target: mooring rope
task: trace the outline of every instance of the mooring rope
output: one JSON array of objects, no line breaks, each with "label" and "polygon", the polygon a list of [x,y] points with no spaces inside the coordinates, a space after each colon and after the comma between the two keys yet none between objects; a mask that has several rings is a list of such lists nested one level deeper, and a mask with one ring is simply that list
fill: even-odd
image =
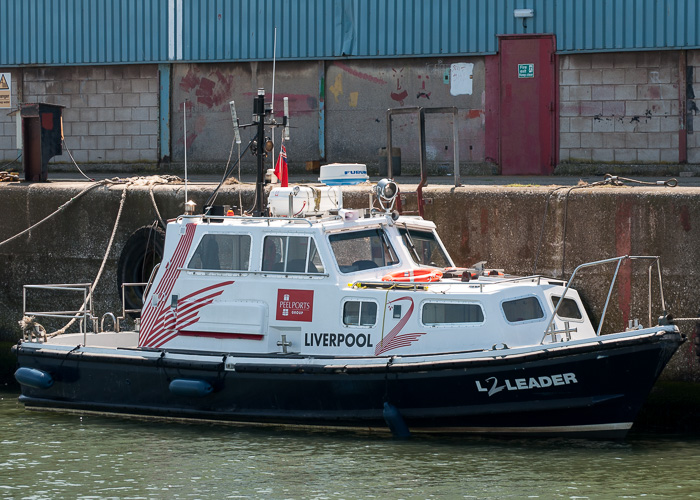
[{"label": "mooring rope", "polygon": [[16,239],[49,220],[91,190],[99,186],[112,181],[102,180],[104,181],[99,181],[89,186],[72,198],[60,206],[52,213],[21,232],[1,242],[0,241],[0,246]]},{"label": "mooring rope", "polygon": [[[99,270],[82,305],[78,311],[84,311],[90,301],[95,290],[100,280],[109,256],[111,252],[112,246],[122,214],[126,198],[127,191],[132,183],[131,182],[127,182],[124,187],[121,197],[118,211],[114,226]],[[62,328],[50,334],[47,337],[51,338],[62,334],[75,323],[75,322],[81,315],[79,312]]]},{"label": "mooring rope", "polygon": [[664,181],[645,181],[606,174],[603,180],[590,183],[581,183],[573,187],[559,186],[549,191],[546,198],[546,202],[542,220],[540,234],[537,247],[532,275],[536,275],[536,273],[544,232],[551,196],[556,192],[564,189],[568,189],[565,195],[563,228],[562,241],[562,266],[561,277],[564,278],[565,274],[566,241],[568,214],[568,202],[570,193],[574,190],[578,189],[598,187],[607,185],[618,186],[623,186],[626,182],[649,186],[677,187],[678,183],[677,179],[671,178]]},{"label": "mooring rope", "polygon": [[62,142],[63,146],[66,150],[67,151],[70,158],[77,169],[83,177],[90,181],[94,181],[96,180],[89,177],[81,170],[73,156],[65,141],[65,139],[62,139]]},{"label": "mooring rope", "polygon": [[15,163],[22,157],[22,153],[20,152],[18,156],[13,160],[0,166],[0,170],[3,170],[11,165]]},{"label": "mooring rope", "polygon": [[[182,179],[176,176],[162,175],[163,176],[138,177],[123,179],[116,177],[95,182],[61,205],[53,212],[21,232],[1,242],[0,246],[19,238],[49,220],[96,187],[103,185],[110,185],[123,184],[124,188],[121,197],[117,216],[100,268],[85,300],[79,311],[83,312],[98,285],[110,254],[125,204],[127,191],[134,185],[148,185],[152,203],[159,221],[165,228],[165,223],[159,211],[153,195],[153,188],[155,184],[181,183]],[[46,336],[50,338],[65,332],[83,314],[79,312],[61,329]],[[43,328],[39,323],[34,322],[31,317],[32,325]],[[21,326],[23,322],[19,321]]]},{"label": "mooring rope", "polygon": [[166,225],[160,213],[155,200],[153,192],[154,185],[153,184],[149,186],[149,193],[152,204],[159,222],[161,226],[165,229]]}]

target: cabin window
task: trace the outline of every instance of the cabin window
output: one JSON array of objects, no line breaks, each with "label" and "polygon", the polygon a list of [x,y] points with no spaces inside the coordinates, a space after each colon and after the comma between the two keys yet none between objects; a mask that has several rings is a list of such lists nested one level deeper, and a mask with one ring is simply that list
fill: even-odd
[{"label": "cabin window", "polygon": [[[582,314],[575,300],[565,297],[556,315],[562,318],[581,320],[582,318]],[[551,298],[553,307],[557,308],[556,307],[561,297],[557,296],[552,296]]]},{"label": "cabin window", "polygon": [[398,259],[385,234],[382,229],[367,230],[339,233],[330,235],[329,239],[338,267],[342,273],[349,273],[363,270],[390,266],[398,263]]},{"label": "cabin window", "polygon": [[319,255],[313,238],[308,236],[266,236],[264,240],[263,249],[262,271],[273,272],[318,274],[324,272],[324,267]]},{"label": "cabin window", "polygon": [[373,326],[376,324],[377,310],[377,303],[370,301],[359,301],[354,300],[345,302],[343,309],[343,323],[347,326]]},{"label": "cabin window", "polygon": [[471,323],[481,323],[485,320],[482,308],[479,304],[469,303],[447,302],[428,302],[423,305],[422,312],[422,321],[424,325],[456,324]]},{"label": "cabin window", "polygon": [[200,241],[188,265],[189,269],[248,271],[249,269],[251,239],[250,235],[212,234],[205,234]]},{"label": "cabin window", "polygon": [[520,322],[540,319],[544,317],[544,313],[539,301],[536,297],[532,296],[502,302],[502,309],[508,322]]},{"label": "cabin window", "polygon": [[440,268],[452,267],[452,263],[433,232],[413,229],[403,226],[399,231],[407,248],[414,261],[420,265],[427,265]]}]

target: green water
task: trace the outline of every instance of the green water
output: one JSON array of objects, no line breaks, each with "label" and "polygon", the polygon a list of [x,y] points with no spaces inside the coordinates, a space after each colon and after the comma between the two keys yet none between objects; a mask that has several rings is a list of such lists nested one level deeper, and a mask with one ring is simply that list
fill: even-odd
[{"label": "green water", "polygon": [[594,442],[574,440],[505,440],[470,438],[448,439],[422,438],[399,441],[383,436],[312,433],[146,422],[97,417],[30,412],[17,402],[17,393],[0,392],[0,498],[54,499],[59,498],[231,498],[316,499],[539,498],[669,498],[700,497],[700,439],[637,435],[623,442]]}]

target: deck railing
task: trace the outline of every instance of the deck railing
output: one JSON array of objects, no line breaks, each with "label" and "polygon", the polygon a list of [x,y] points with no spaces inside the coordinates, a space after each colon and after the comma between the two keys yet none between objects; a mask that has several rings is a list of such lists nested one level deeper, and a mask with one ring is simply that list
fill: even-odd
[{"label": "deck railing", "polygon": [[652,270],[655,263],[658,272],[659,288],[662,309],[665,314],[666,308],[663,292],[663,286],[661,273],[659,256],[630,256],[626,255],[582,264],[575,269],[567,283],[565,289],[557,303],[546,328],[540,344],[542,344],[548,335],[552,335],[559,332],[552,329],[556,316],[561,305],[577,274],[581,269],[613,263],[617,263],[610,285],[596,334],[599,337],[602,328],[612,293],[622,262],[626,260],[649,260],[654,261],[649,265],[648,272],[648,309],[649,321],[648,325],[652,327]]}]

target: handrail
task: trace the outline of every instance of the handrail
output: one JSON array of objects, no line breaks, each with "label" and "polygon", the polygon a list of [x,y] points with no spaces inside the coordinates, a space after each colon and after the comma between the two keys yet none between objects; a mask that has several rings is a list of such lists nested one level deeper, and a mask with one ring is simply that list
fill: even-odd
[{"label": "handrail", "polygon": [[268,222],[277,220],[297,223],[300,222],[307,222],[312,228],[314,222],[305,217],[267,217],[257,216],[253,217],[243,216],[234,216],[202,215],[186,216],[182,215],[177,218],[177,220],[188,218],[200,218],[208,221],[213,219],[220,220],[241,220],[251,222],[257,222],[264,221]]},{"label": "handrail", "polygon": [[[144,291],[142,295],[142,303],[145,304],[145,302],[153,282],[154,276],[155,278],[156,273],[159,268],[161,263],[157,263],[152,270],[147,283],[144,283],[145,287]],[[122,303],[124,306],[124,289],[122,289]]]},{"label": "handrail", "polygon": [[[79,333],[86,333],[87,329],[87,324],[94,315],[93,310],[92,296],[90,292],[93,283],[71,283],[67,284],[36,284],[23,286],[23,316],[28,316],[71,319],[82,316],[82,318],[79,323]],[[83,292],[83,301],[80,309],[74,311],[70,310],[65,311],[27,311],[27,290],[29,289],[76,292]]]},{"label": "handrail", "polygon": [[[596,336],[600,336],[600,334],[614,286],[623,260],[653,260],[657,263],[660,291],[660,295],[663,309],[665,312],[665,302],[663,294],[663,290],[660,266],[659,256],[632,256],[626,255],[582,264],[576,267],[567,283],[564,291],[558,301],[548,323],[540,343],[541,345],[547,336],[555,332],[551,329],[555,318],[566,294],[570,288],[578,271],[585,268],[616,262],[617,262],[616,268],[612,279],[596,334]],[[651,326],[651,272],[650,270],[649,291],[649,326]],[[654,266],[652,262],[650,269]]]}]

